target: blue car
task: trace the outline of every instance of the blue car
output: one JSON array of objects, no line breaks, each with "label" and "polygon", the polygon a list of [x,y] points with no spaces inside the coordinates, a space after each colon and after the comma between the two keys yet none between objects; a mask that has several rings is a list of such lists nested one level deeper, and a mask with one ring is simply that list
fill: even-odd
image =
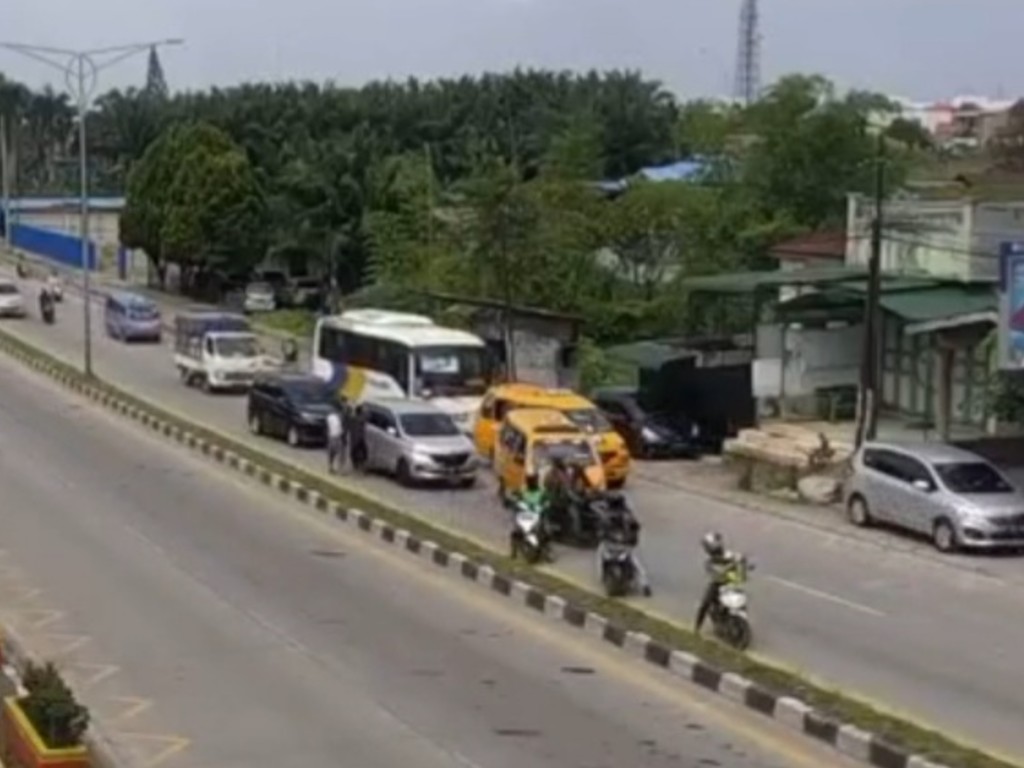
[{"label": "blue car", "polygon": [[109,296],[105,306],[105,326],[108,335],[126,342],[137,340],[143,340],[159,343],[162,338],[162,322],[159,309],[153,302],[145,297],[129,293],[117,293]]}]

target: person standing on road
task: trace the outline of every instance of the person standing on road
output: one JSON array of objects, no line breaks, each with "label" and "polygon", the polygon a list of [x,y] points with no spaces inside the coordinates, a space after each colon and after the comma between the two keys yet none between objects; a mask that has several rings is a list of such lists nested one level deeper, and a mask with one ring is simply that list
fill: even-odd
[{"label": "person standing on road", "polygon": [[351,454],[351,463],[353,468],[358,471],[362,471],[367,459],[366,430],[366,412],[361,406],[354,406],[349,443]]},{"label": "person standing on road", "polygon": [[[326,421],[328,442],[327,446],[328,460],[328,473],[333,474],[345,468],[347,449],[346,441],[347,433],[347,419],[343,418],[342,413],[335,409],[328,414]],[[342,405],[343,410],[348,410],[348,405]]]}]

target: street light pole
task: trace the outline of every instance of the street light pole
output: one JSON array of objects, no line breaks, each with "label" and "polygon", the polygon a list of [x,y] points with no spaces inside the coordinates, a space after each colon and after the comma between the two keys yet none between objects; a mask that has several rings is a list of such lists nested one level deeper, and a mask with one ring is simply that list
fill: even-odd
[{"label": "street light pole", "polygon": [[9,250],[11,246],[10,195],[9,181],[7,124],[5,115],[0,114],[0,194],[2,194],[3,200],[4,242]]},{"label": "street light pole", "polygon": [[91,269],[89,241],[89,195],[86,121],[92,97],[97,85],[99,72],[125,59],[157,47],[183,44],[181,39],[160,40],[92,50],[72,50],[0,41],[0,47],[43,63],[64,74],[67,87],[76,104],[78,121],[79,165],[80,177],[80,229],[83,299],[84,371],[87,376],[92,376],[91,292]]}]

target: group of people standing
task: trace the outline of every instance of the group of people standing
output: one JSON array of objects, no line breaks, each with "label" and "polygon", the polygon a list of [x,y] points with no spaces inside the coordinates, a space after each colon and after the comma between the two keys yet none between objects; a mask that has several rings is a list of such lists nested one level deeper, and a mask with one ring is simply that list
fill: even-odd
[{"label": "group of people standing", "polygon": [[363,408],[345,399],[339,410],[332,411],[327,418],[327,450],[328,472],[334,474],[345,471],[349,467],[360,472],[365,465],[367,457],[366,428],[366,414]]}]

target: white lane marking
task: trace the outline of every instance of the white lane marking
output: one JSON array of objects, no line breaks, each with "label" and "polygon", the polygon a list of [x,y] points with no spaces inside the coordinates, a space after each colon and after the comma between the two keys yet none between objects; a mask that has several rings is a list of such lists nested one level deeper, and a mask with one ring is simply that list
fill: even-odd
[{"label": "white lane marking", "polygon": [[885,617],[886,614],[873,608],[840,597],[829,593],[823,592],[783,578],[774,576],[767,576],[768,579],[776,583],[793,590],[855,610],[878,617]]}]

